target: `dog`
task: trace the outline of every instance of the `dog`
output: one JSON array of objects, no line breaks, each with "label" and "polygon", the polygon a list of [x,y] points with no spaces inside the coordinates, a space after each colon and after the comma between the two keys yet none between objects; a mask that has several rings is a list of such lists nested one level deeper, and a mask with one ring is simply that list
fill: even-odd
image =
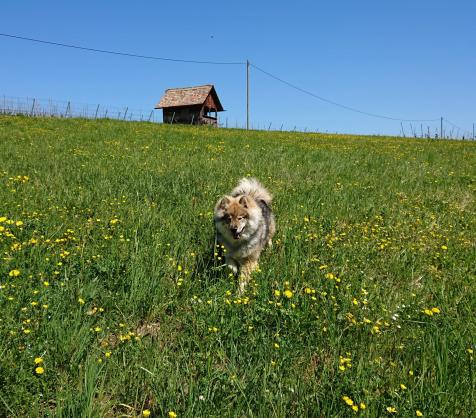
[{"label": "dog", "polygon": [[225,247],[225,262],[235,275],[239,274],[239,293],[243,294],[252,272],[258,268],[258,261],[261,253],[267,245],[271,247],[276,228],[274,215],[271,209],[272,196],[255,178],[243,178],[230,194],[220,198],[215,207],[214,218],[217,242]]}]

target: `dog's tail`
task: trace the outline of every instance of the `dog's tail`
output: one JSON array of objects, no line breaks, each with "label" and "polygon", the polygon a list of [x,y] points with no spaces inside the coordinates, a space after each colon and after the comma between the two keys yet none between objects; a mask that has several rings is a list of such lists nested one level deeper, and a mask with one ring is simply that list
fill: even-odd
[{"label": "dog's tail", "polygon": [[262,186],[260,182],[254,178],[242,178],[237,187],[234,188],[232,192],[232,196],[235,197],[242,195],[248,195],[257,200],[261,200],[265,202],[269,206],[273,200],[271,195],[264,186]]}]

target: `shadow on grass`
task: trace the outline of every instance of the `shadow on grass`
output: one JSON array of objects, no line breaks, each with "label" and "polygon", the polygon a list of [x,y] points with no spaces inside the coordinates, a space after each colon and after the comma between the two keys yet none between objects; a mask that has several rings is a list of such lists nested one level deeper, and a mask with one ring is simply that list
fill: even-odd
[{"label": "shadow on grass", "polygon": [[208,245],[208,250],[205,251],[197,257],[197,262],[194,276],[200,279],[204,280],[204,284],[208,286],[211,285],[215,285],[223,281],[224,278],[227,277],[230,271],[225,264],[225,258],[224,249],[216,243],[216,239]]}]

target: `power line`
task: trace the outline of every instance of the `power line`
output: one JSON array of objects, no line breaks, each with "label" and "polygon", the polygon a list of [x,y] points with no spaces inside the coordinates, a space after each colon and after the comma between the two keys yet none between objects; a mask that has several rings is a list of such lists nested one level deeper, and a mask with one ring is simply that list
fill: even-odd
[{"label": "power line", "polygon": [[470,131],[470,130],[462,128],[459,126],[455,124],[446,118],[444,120],[452,126],[462,132],[462,136],[463,134],[465,135],[471,138],[472,138],[473,135],[472,134]]},{"label": "power line", "polygon": [[444,118],[444,121],[448,123],[453,126],[453,127],[458,129],[464,132],[469,132],[468,130],[464,129],[457,125],[452,122],[446,118]]},{"label": "power line", "polygon": [[[289,82],[255,65],[248,61],[244,62],[237,61],[233,62],[207,61],[169,58],[165,57],[151,56],[125,52],[100,49],[96,48],[84,47],[76,45],[43,40],[16,35],[0,33],[0,36],[15,39],[55,46],[62,47],[91,52],[151,60],[174,62],[199,64],[218,65],[243,65],[250,66],[270,77],[296,90],[329,104],[354,112],[368,116],[383,119],[404,122],[434,122],[440,120],[439,118],[433,119],[404,119],[368,112],[352,107],[336,102],[318,95]],[[446,119],[453,126],[463,131],[464,130]]]},{"label": "power line", "polygon": [[33,42],[50,45],[87,51],[91,52],[108,54],[153,60],[187,63],[218,65],[243,65],[247,63],[243,62],[227,62],[209,61],[205,61],[181,59],[177,59],[153,56],[142,55],[131,53],[99,49],[95,48],[84,47],[76,45],[62,43],[42,40],[15,35],[0,33],[0,36]]},{"label": "power line", "polygon": [[373,117],[390,120],[396,121],[409,122],[432,122],[437,121],[440,119],[403,119],[377,114],[372,113],[364,111],[345,105],[338,103],[320,96],[293,84],[266,71],[260,68],[253,64],[249,64],[254,68],[268,76],[292,88],[310,96],[318,99],[329,104],[351,111]]}]

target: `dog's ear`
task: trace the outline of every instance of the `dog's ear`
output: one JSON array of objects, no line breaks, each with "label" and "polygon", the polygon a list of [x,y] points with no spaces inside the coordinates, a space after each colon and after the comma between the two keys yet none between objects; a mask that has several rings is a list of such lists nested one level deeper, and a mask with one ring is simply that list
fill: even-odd
[{"label": "dog's ear", "polygon": [[246,196],[242,196],[239,200],[239,204],[243,206],[244,208],[248,208],[250,203],[249,198]]},{"label": "dog's ear", "polygon": [[217,206],[220,209],[225,209],[228,205],[230,203],[230,199],[226,196],[224,196],[219,202]]}]

